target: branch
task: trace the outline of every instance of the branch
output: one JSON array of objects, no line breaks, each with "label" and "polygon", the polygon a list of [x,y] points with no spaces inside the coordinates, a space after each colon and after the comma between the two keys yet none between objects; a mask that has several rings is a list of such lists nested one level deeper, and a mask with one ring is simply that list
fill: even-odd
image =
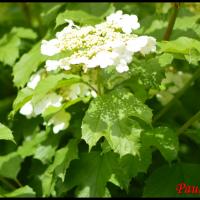
[{"label": "branch", "polygon": [[161,111],[157,114],[155,116],[153,120],[153,124],[154,123],[164,115],[171,107],[185,92],[189,87],[190,89],[191,84],[199,78],[200,74],[200,68],[198,68],[192,77],[185,85],[175,96]]},{"label": "branch", "polygon": [[26,2],[22,3],[20,3],[20,5],[24,13],[26,19],[29,26],[32,27],[33,23],[32,25],[32,18],[30,8],[28,3]]},{"label": "branch", "polygon": [[178,128],[178,132],[177,130],[178,134],[179,134],[183,133],[186,129],[192,125],[196,120],[200,119],[200,111],[199,111],[193,116],[184,124],[183,124],[182,128],[181,126],[179,130]]},{"label": "branch", "polygon": [[2,177],[0,177],[0,181],[3,183],[9,188],[13,190],[14,189],[16,189],[11,183],[4,178]]},{"label": "branch", "polygon": [[173,12],[171,16],[170,17],[169,21],[168,26],[164,35],[163,40],[169,41],[167,40],[169,40],[174,26],[178,12],[180,5],[180,3],[173,3]]}]

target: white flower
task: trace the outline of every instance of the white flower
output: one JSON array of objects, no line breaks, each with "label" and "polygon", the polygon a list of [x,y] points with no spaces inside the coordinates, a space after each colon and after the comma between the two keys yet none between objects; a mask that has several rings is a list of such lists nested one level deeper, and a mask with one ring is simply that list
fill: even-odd
[{"label": "white flower", "polygon": [[140,28],[140,24],[138,23],[138,19],[136,15],[130,15],[130,16],[126,14],[123,16],[122,22],[121,20],[121,25],[123,32],[127,33],[128,34],[129,34],[133,31],[131,30],[135,30],[139,28]]},{"label": "white flower", "polygon": [[155,38],[146,36],[141,36],[139,37],[138,37],[132,40],[129,40],[127,43],[127,49],[130,51],[135,52],[139,52],[140,50],[141,54],[145,55],[151,52],[155,52],[156,50],[156,42]]},{"label": "white flower", "polygon": [[106,21],[109,22],[117,22],[121,19],[123,12],[120,10],[119,10],[115,13],[110,14],[112,15],[107,16]]},{"label": "white flower", "polygon": [[19,112],[23,115],[26,115],[24,116],[30,117],[32,115],[33,111],[33,106],[31,102],[32,101],[28,101],[27,103],[22,106]]},{"label": "white flower", "polygon": [[120,73],[121,73],[125,72],[129,70],[129,66],[128,68],[127,63],[126,61],[122,59],[118,65],[116,66],[116,70]]},{"label": "white flower", "polygon": [[57,39],[51,39],[53,40],[45,41],[47,40],[42,40],[41,47],[41,52],[43,55],[52,56],[60,52],[61,51],[59,47],[59,40]]},{"label": "white flower", "polygon": [[84,56],[80,57],[75,57],[75,56],[71,58],[69,62],[71,64],[82,64],[82,63],[86,64],[88,62],[88,58]]},{"label": "white flower", "polygon": [[92,97],[96,98],[97,97],[97,93],[93,90],[91,92]]},{"label": "white flower", "polygon": [[124,16],[121,10],[120,10],[118,11],[117,12],[112,14],[106,18],[107,22],[113,23],[113,24],[122,29],[123,32],[129,34],[134,30],[138,29],[140,26],[139,22],[138,24],[138,19],[136,15],[132,15],[124,14]]},{"label": "white flower", "polygon": [[95,61],[94,62],[98,65],[96,66],[100,66],[100,68],[105,68],[114,64],[114,62],[111,56],[113,55],[109,52],[107,51],[102,51],[98,53],[97,53],[95,57],[94,58]]},{"label": "white flower", "polygon": [[148,41],[148,37],[146,36],[141,36],[139,37],[138,37],[128,41],[127,44],[127,49],[132,52],[137,52],[141,51],[141,49],[147,45]]},{"label": "white flower", "polygon": [[37,74],[33,74],[30,78],[30,80],[27,84],[27,88],[28,87],[32,89],[35,89],[41,79],[40,73],[35,73]]},{"label": "white flower", "polygon": [[34,114],[37,115],[38,115],[44,112],[46,108],[50,107],[48,106],[60,107],[62,105],[61,102],[63,98],[55,93],[52,93],[48,94],[39,102],[34,106]]},{"label": "white flower", "polygon": [[117,71],[121,73],[128,70],[128,64],[132,61],[134,52],[139,52],[144,55],[148,53],[156,51],[155,43],[155,39],[151,37],[145,36],[138,37],[138,36],[134,34],[129,34],[134,30],[140,27],[137,16],[133,15],[123,14],[123,12],[119,10],[106,18],[106,21],[101,23],[94,26],[87,26],[81,27],[77,26],[70,20],[66,20],[68,24],[61,32],[56,33],[56,38],[49,41],[43,41],[41,49],[47,55],[53,55],[58,52],[63,51],[69,51],[73,53],[57,61],[47,61],[45,66],[48,71],[52,71],[58,69],[70,70],[74,65],[80,65],[85,73],[90,68],[100,67],[101,68],[106,68],[110,66],[115,66]]},{"label": "white flower", "polygon": [[62,58],[64,59],[60,59],[59,62],[60,68],[66,70],[70,70],[71,69],[69,59],[67,58]]},{"label": "white flower", "polygon": [[74,84],[70,86],[70,91],[68,95],[68,98],[72,100],[76,99],[77,97],[78,99],[78,95],[79,96],[81,92],[80,85],[78,84]]},{"label": "white flower", "polygon": [[53,124],[53,132],[56,134],[62,130],[66,129],[69,125],[70,118],[71,118],[69,113],[67,113],[63,110],[60,111],[56,114],[48,121],[47,125],[49,125]]},{"label": "white flower", "polygon": [[63,130],[67,127],[66,126],[64,122],[60,122],[62,123],[59,123],[55,125],[54,124],[53,131],[55,134],[56,134],[62,130]]},{"label": "white flower", "polygon": [[57,70],[60,65],[60,62],[56,60],[47,60],[45,66],[46,70],[48,71],[52,71]]},{"label": "white flower", "polygon": [[[146,46],[142,48],[140,52],[141,52],[141,54],[145,55],[150,53],[151,52],[155,52],[156,50],[156,39],[152,37],[148,37],[147,42]],[[148,36],[140,36],[142,37],[146,37]]]}]

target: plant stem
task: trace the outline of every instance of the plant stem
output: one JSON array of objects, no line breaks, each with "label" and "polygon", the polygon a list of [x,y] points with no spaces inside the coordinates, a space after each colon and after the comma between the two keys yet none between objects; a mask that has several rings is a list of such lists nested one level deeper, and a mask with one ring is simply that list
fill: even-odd
[{"label": "plant stem", "polygon": [[98,94],[101,95],[102,95],[102,91],[101,80],[101,73],[100,75],[101,71],[100,70],[102,69],[98,68],[97,69],[97,80]]},{"label": "plant stem", "polygon": [[32,18],[29,5],[27,2],[23,2],[25,3],[20,3],[20,5],[24,13],[26,19],[29,26],[32,27],[33,23],[32,25]]},{"label": "plant stem", "polygon": [[178,129],[177,133],[178,131],[178,135],[179,134],[183,133],[187,128],[193,124],[196,120],[200,119],[200,111],[199,111],[187,121],[186,121],[185,125],[184,123],[182,127],[179,128],[181,129]]},{"label": "plant stem", "polygon": [[37,6],[38,7],[36,7],[38,11],[35,13],[35,19],[37,20],[38,26],[38,31],[40,38],[43,36],[43,24],[42,19],[40,14],[41,14],[40,10],[41,12],[41,6],[39,2]]},{"label": "plant stem", "polygon": [[3,183],[9,188],[13,190],[13,189],[17,189],[10,183],[8,183],[10,182],[5,179],[6,178],[0,177],[0,181]]},{"label": "plant stem", "polygon": [[196,82],[196,79],[198,79],[200,75],[200,68],[198,68],[192,77],[185,85],[175,96],[160,112],[156,115],[155,116],[153,120],[153,124],[154,123],[164,115],[176,101],[180,98],[191,85],[195,80]]},{"label": "plant stem", "polygon": [[91,85],[87,82],[82,80],[81,81],[81,82],[87,85],[97,93],[99,92]]},{"label": "plant stem", "polygon": [[180,5],[180,3],[173,3],[173,11],[171,16],[170,17],[169,21],[168,26],[164,35],[163,40],[169,41],[167,40],[169,40],[174,26],[178,12]]},{"label": "plant stem", "polygon": [[18,179],[15,179],[15,181],[19,187],[23,187],[23,186]]}]

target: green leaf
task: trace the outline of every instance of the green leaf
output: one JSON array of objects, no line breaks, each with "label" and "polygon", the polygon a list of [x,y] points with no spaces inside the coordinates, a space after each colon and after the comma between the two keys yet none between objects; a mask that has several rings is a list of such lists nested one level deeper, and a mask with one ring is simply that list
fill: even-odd
[{"label": "green leaf", "polygon": [[[146,149],[142,147],[141,149],[140,147],[140,151],[139,155],[133,156],[129,154],[122,157],[121,158],[118,163],[114,168],[114,176],[118,183],[121,188],[121,189],[125,189],[128,193],[129,186],[131,179],[137,176],[139,172],[141,172],[146,173],[148,168],[151,163],[151,152],[150,150],[146,148]],[[109,181],[113,183],[113,184],[117,184],[111,180]]]},{"label": "green leaf", "polygon": [[65,85],[73,83],[74,80],[79,80],[80,78],[79,76],[75,75],[61,73],[59,74],[54,74],[50,75],[46,78],[40,81],[34,91],[32,100],[33,104],[37,103],[39,101],[49,92],[54,89],[58,86],[59,86],[59,82],[63,80],[64,79],[66,79]]},{"label": "green leaf", "polygon": [[56,135],[52,133],[49,133],[48,137],[44,138],[46,139],[40,143],[37,147],[34,154],[34,158],[39,160],[44,164],[50,164],[52,162],[52,158],[54,157],[56,150],[58,147],[61,135]]},{"label": "green leaf", "polygon": [[105,190],[107,181],[110,179],[111,175],[113,172],[113,167],[117,165],[117,155],[111,152],[101,155],[100,152],[92,152],[88,153],[84,153],[80,154],[80,159],[76,160],[73,161],[70,166],[69,170],[67,172],[66,176],[65,185],[64,186],[66,190],[69,190],[75,186],[78,186],[77,191],[79,195],[79,197],[104,197],[106,192]]},{"label": "green leaf", "polygon": [[173,55],[168,53],[162,53],[164,54],[160,55],[158,59],[159,59],[160,66],[163,67],[164,67],[171,64],[173,60]]},{"label": "green leaf", "polygon": [[40,178],[42,181],[43,195],[44,197],[48,196],[54,192],[55,183],[58,178],[58,177],[62,179],[62,181],[64,181],[65,173],[69,166],[71,161],[78,158],[78,151],[77,144],[77,140],[73,139],[65,146],[57,151],[56,151],[54,160],[52,164],[48,166],[47,170],[40,176]]},{"label": "green leaf", "polygon": [[179,163],[181,164],[176,164],[170,167],[171,166],[165,165],[159,168],[152,173],[147,180],[144,188],[143,197],[196,197],[200,197],[200,193],[196,194],[192,194],[192,187],[191,188],[186,190],[190,190],[190,193],[184,193],[185,189],[183,189],[179,195],[177,189],[179,188],[178,184],[183,183],[187,184],[185,185],[187,186],[199,186],[200,175],[199,173],[200,165],[198,164],[193,164]]},{"label": "green leaf", "polygon": [[19,51],[20,39],[15,35],[7,34],[9,35],[5,35],[0,41],[0,61],[8,65],[13,65],[18,57],[19,57]]},{"label": "green leaf", "polygon": [[12,27],[11,33],[17,34],[16,35],[17,37],[25,39],[35,39],[37,38],[37,34],[31,29],[20,27],[14,27],[13,29]]},{"label": "green leaf", "polygon": [[14,27],[8,34],[4,35],[2,39],[0,41],[0,61],[8,65],[13,65],[18,57],[19,57],[19,50],[21,42],[21,39],[36,39],[37,37],[36,33],[33,30],[25,28],[18,28]]},{"label": "green leaf", "polygon": [[41,13],[41,16],[43,24],[48,27],[48,26],[54,22],[57,15],[59,11],[63,6],[63,4],[59,4],[52,7],[52,8],[46,11]]},{"label": "green leaf", "polygon": [[4,188],[0,186],[0,197],[5,197],[5,194],[9,192],[9,191],[4,189]]},{"label": "green leaf", "polygon": [[[143,85],[146,89],[147,90],[155,88],[159,88],[159,86],[161,81],[164,77],[164,72],[162,67],[163,67],[162,63],[160,63],[160,57],[159,56],[152,58],[148,58],[140,60],[136,59],[135,60],[130,66],[130,73],[132,74],[133,78],[135,78],[138,80],[139,84]],[[164,64],[168,64],[166,63],[164,63]]]},{"label": "green leaf", "polygon": [[19,91],[18,92],[17,96],[13,103],[13,109],[9,115],[9,117],[12,117],[10,118],[14,117],[14,116],[19,109],[27,102],[31,99],[33,92],[33,90],[29,88],[24,88]]},{"label": "green leaf", "polygon": [[186,16],[178,17],[176,20],[176,22],[174,26],[175,33],[173,30],[172,34],[172,38],[174,34],[175,36],[176,30],[183,30],[181,31],[182,35],[185,35],[186,32],[188,35],[185,36],[192,36],[194,35],[189,35],[189,33],[195,32],[197,34],[198,40],[199,38],[199,31],[200,26],[198,22],[199,18],[200,20],[200,15],[196,13],[195,15],[190,16]]},{"label": "green leaf", "polygon": [[22,159],[17,152],[13,152],[6,155],[2,156],[0,156],[0,176],[7,177],[7,178],[16,179],[18,172],[20,171]]},{"label": "green leaf", "polygon": [[125,156],[123,155],[130,154],[135,155],[139,153],[140,143],[140,134],[142,130],[142,129],[139,124],[135,121],[128,119],[125,118],[124,120],[120,120],[113,124],[113,126],[107,131],[106,136],[105,136],[111,148],[116,152],[120,154],[120,156]]},{"label": "green leaf", "polygon": [[100,2],[91,3],[93,2],[76,3],[72,2],[74,3],[68,3],[67,8],[70,10],[81,10],[87,12],[88,14],[96,16],[103,19],[105,17],[111,14],[115,11],[115,7],[114,7],[113,3],[107,3],[103,2],[99,3]]},{"label": "green leaf", "polygon": [[158,46],[162,49],[159,49],[163,52],[173,53],[177,53],[189,55],[191,50],[194,48],[195,49],[200,53],[200,41],[198,41],[198,40],[186,37],[179,37],[178,39],[170,41],[165,41],[158,43]]},{"label": "green leaf", "polygon": [[22,87],[26,84],[29,79],[31,74],[36,71],[38,67],[41,63],[45,61],[46,57],[47,56],[43,56],[40,52],[40,48],[41,42],[38,42],[30,51],[22,56],[19,61],[15,64],[13,68],[14,84],[18,87]]},{"label": "green leaf", "polygon": [[82,25],[94,25],[101,22],[101,19],[95,16],[89,14],[81,10],[75,10],[77,11],[71,10],[67,10],[64,12],[59,14],[56,19],[56,27],[57,27],[65,23],[65,19],[71,20]]},{"label": "green leaf", "polygon": [[97,142],[103,135],[106,138],[111,147],[114,151],[120,153],[121,157],[122,156],[128,153],[136,154],[137,150],[137,142],[141,129],[139,125],[135,121],[129,120],[128,122],[128,117],[133,116],[140,119],[145,121],[147,124],[151,124],[152,113],[150,108],[149,108],[135,97],[133,94],[124,89],[117,89],[109,93],[96,98],[91,102],[89,107],[84,117],[82,124],[82,139],[84,139],[89,146],[90,151]]},{"label": "green leaf", "polygon": [[175,159],[177,157],[178,151],[178,137],[175,131],[174,131],[167,127],[159,127],[148,131],[145,131],[145,132],[141,134],[141,138],[142,144],[146,146],[147,147],[154,146],[158,149],[159,149],[161,153],[167,161],[171,161]]},{"label": "green leaf", "polygon": [[15,144],[14,136],[13,138],[12,131],[11,130],[2,124],[0,122],[0,140],[10,140],[14,142]]},{"label": "green leaf", "polygon": [[35,193],[31,187],[27,185],[26,186],[19,188],[9,193],[3,195],[5,195],[5,197],[35,197],[36,194]]},{"label": "green leaf", "polygon": [[22,146],[18,146],[20,147],[17,149],[18,154],[22,156],[21,157],[25,158],[25,157],[29,156],[34,155],[35,152],[38,147],[39,145],[40,147],[41,142],[43,142],[48,136],[48,132],[43,132],[44,131],[40,132],[37,132],[34,134],[27,137],[25,141],[24,139]]}]

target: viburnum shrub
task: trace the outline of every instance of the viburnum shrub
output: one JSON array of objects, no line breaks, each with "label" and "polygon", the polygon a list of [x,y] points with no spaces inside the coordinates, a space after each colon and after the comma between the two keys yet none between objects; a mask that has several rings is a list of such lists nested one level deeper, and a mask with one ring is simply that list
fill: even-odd
[{"label": "viburnum shrub", "polygon": [[[99,4],[91,3],[68,3],[49,5],[52,9],[44,8],[40,2],[40,11],[34,4],[22,3],[22,8],[25,14],[33,12],[31,19],[27,14],[28,26],[32,28],[14,27],[5,34],[0,41],[0,61],[6,66],[12,66],[12,82],[16,88],[12,87],[15,94],[7,104],[11,107],[4,112],[9,117],[0,124],[0,140],[3,150],[0,156],[0,197],[113,197],[117,196],[128,197],[132,196],[145,197],[163,197],[184,195],[188,196],[200,194],[200,187],[191,192],[188,185],[200,184],[200,176],[190,171],[198,172],[200,159],[197,155],[189,164],[191,155],[196,155],[190,147],[195,143],[199,149],[199,113],[197,109],[200,105],[189,100],[198,98],[198,80],[200,73],[198,66],[200,58],[199,23],[200,15],[194,14],[197,8],[192,4],[185,7],[179,17],[178,12],[180,8],[180,3],[166,4],[148,4],[146,9],[140,4],[106,3]],[[192,86],[191,93],[186,93]]]}]

